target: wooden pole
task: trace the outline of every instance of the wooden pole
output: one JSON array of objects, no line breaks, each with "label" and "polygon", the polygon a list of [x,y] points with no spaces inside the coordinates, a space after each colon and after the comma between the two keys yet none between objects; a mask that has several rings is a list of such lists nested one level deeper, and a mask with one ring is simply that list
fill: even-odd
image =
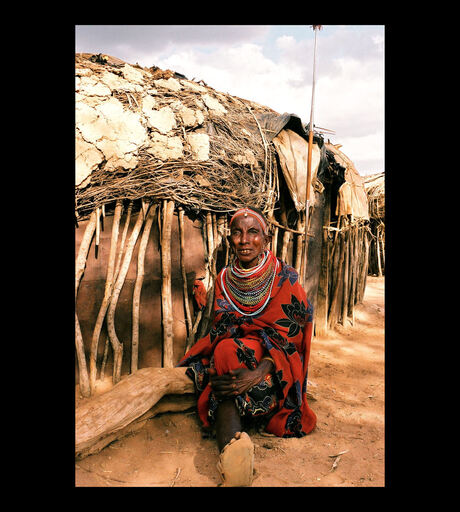
[{"label": "wooden pole", "polygon": [[308,238],[307,236],[309,224],[309,211],[310,195],[311,173],[312,148],[313,144],[314,118],[314,101],[316,77],[316,61],[317,29],[321,30],[321,25],[313,25],[314,35],[313,69],[312,91],[310,115],[309,134],[308,148],[307,165],[306,190],[305,213],[305,239],[303,263],[304,267],[303,274],[304,278],[303,283],[304,287],[306,286],[307,272],[306,268],[307,264],[308,242]]},{"label": "wooden pole", "polygon": [[112,291],[115,268],[115,261],[118,238],[122,206],[122,200],[117,200],[113,218],[111,241],[104,296],[98,314],[93,332],[90,355],[90,380],[91,392],[93,392],[95,388],[96,376],[97,369],[96,365],[97,359],[97,348],[103,323],[110,301]]},{"label": "wooden pole", "polygon": [[126,251],[124,257],[118,276],[115,283],[107,315],[107,323],[109,338],[112,344],[114,354],[113,383],[116,384],[121,379],[121,371],[123,351],[123,345],[119,340],[116,333],[114,319],[117,302],[127,274],[136,242],[144,220],[142,210],[140,210],[126,247]]},{"label": "wooden pole", "polygon": [[138,252],[137,275],[133,293],[132,320],[131,358],[131,373],[134,373],[138,368],[139,325],[140,298],[144,276],[144,264],[146,249],[155,214],[156,208],[152,206],[149,208],[146,204],[146,210],[143,209],[143,215],[145,215],[145,211],[148,211],[140,243]]},{"label": "wooden pole", "polygon": [[171,278],[171,239],[172,221],[174,209],[174,201],[163,200],[163,218],[161,240],[162,287],[161,285],[162,310],[163,340],[163,359],[162,366],[166,368],[170,368],[174,366],[173,342],[173,320],[172,301]]},{"label": "wooden pole", "polygon": [[187,330],[187,337],[191,335],[192,329],[192,323],[189,300],[186,271],[185,268],[185,243],[184,220],[184,210],[181,208],[179,208],[178,215],[179,224],[180,246],[180,260],[181,270],[183,285],[184,305],[185,315]]},{"label": "wooden pole", "polygon": [[341,319],[342,326],[346,326],[346,322],[348,310],[349,284],[349,273],[350,251],[350,231],[348,219],[347,218],[346,224],[347,228],[344,233],[345,252],[344,259],[343,282],[342,306]]},{"label": "wooden pole", "polygon": [[337,322],[338,312],[338,304],[339,294],[338,294],[342,280],[343,268],[343,264],[345,253],[345,249],[344,232],[340,230],[337,234],[340,240],[340,246],[338,249],[338,264],[335,269],[336,275],[335,283],[335,287],[333,288],[331,305],[328,316],[328,329],[332,329]]},{"label": "wooden pole", "polygon": [[75,314],[75,333],[77,356],[79,371],[79,381],[80,391],[83,397],[89,397],[91,393],[85,355],[82,335],[78,318],[76,311]]},{"label": "wooden pole", "polygon": [[82,238],[76,260],[75,292],[75,298],[76,300],[79,284],[85,269],[87,256],[96,225],[96,213],[97,212],[93,211],[90,216],[89,220]]},{"label": "wooden pole", "polygon": [[327,330],[328,296],[329,270],[329,260],[330,256],[329,243],[329,234],[328,229],[323,229],[329,227],[330,221],[330,189],[325,190],[325,202],[323,220],[321,256],[320,270],[318,282],[317,301],[315,316],[315,331],[317,336],[321,336],[326,334]]},{"label": "wooden pole", "polygon": [[276,226],[273,233],[271,245],[271,250],[275,256],[276,258],[277,254],[278,236],[279,228]]},{"label": "wooden pole", "polygon": [[381,277],[382,275],[381,259],[380,252],[380,246],[379,242],[380,236],[380,226],[378,226],[376,232],[376,248],[377,258],[378,276]]},{"label": "wooden pole", "polygon": [[[303,250],[302,244],[304,234],[300,235],[295,235],[296,241],[296,245],[295,262],[294,266],[300,277],[302,270],[302,248]],[[303,212],[299,212],[299,216],[297,222],[297,230],[302,231],[303,224],[302,213]]]},{"label": "wooden pole", "polygon": [[76,260],[75,291],[75,340],[79,372],[80,390],[83,396],[88,397],[91,393],[88,374],[83,340],[76,310],[76,304],[79,285],[85,269],[87,257],[92,238],[96,227],[96,213],[94,210],[90,216],[89,220],[82,238]]}]

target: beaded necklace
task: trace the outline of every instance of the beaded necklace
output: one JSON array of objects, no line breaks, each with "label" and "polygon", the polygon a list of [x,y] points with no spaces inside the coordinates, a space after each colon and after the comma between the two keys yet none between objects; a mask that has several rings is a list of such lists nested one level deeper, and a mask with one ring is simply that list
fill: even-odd
[{"label": "beaded necklace", "polygon": [[266,250],[259,264],[249,269],[242,268],[238,260],[222,271],[221,278],[221,284],[223,292],[226,298],[240,314],[247,316],[253,316],[261,312],[267,304],[270,298],[276,273],[278,266],[278,260],[270,250]]}]

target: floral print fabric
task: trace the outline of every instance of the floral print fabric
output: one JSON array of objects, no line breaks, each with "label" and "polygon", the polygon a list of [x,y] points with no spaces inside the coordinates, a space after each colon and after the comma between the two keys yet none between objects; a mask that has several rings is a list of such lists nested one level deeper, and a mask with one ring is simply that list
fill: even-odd
[{"label": "floral print fabric", "polygon": [[[316,424],[316,416],[307,403],[306,392],[312,330],[313,309],[298,281],[298,275],[295,269],[280,260],[269,302],[262,312],[251,317],[242,315],[225,299],[220,284],[220,275],[216,280],[216,291],[214,305],[214,320],[210,332],[201,339],[184,355],[178,366],[188,366],[187,374],[194,382],[198,397],[197,409],[204,428],[209,428],[213,424],[218,403],[212,392],[209,382],[208,368],[214,367],[214,352],[219,343],[225,340],[234,340],[228,345],[230,366],[254,369],[263,356],[272,357],[276,369],[257,385],[235,398],[235,402],[242,417],[263,418],[266,431],[281,437],[301,437],[312,431]],[[252,350],[253,343],[260,344],[260,350]]]}]

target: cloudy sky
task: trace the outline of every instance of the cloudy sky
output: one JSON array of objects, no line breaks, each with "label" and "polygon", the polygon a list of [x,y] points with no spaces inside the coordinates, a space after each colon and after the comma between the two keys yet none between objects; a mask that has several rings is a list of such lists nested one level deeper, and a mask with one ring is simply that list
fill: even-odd
[{"label": "cloudy sky", "polygon": [[[286,112],[298,115],[307,124],[310,118],[313,64],[314,32],[311,25],[75,25],[75,51],[107,54],[144,67],[156,66],[182,73],[189,79],[202,80],[214,89],[268,106],[281,114]],[[323,25],[322,30],[317,31],[316,72],[314,125],[335,131],[335,135],[324,135],[335,144],[342,144],[341,150],[352,160],[361,175],[384,171],[384,61],[385,27],[381,25]]]}]

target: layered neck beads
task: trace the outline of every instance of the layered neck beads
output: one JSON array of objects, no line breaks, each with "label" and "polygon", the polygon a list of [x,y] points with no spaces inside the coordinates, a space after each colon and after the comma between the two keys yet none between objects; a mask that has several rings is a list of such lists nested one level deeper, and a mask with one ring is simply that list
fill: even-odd
[{"label": "layered neck beads", "polygon": [[253,316],[263,311],[269,301],[278,265],[278,260],[268,248],[262,255],[261,261],[254,267],[247,269],[242,268],[238,260],[237,260],[223,271],[221,275],[221,284],[223,292],[226,298],[238,312],[246,316]]}]

